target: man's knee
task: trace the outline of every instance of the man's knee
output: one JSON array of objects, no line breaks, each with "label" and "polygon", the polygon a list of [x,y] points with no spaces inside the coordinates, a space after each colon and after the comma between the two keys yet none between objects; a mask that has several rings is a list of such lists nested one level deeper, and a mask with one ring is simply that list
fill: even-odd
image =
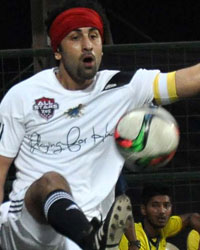
[{"label": "man's knee", "polygon": [[56,172],[52,171],[48,172],[43,175],[30,186],[27,191],[25,197],[25,203],[28,210],[33,216],[36,220],[40,222],[44,222],[45,221],[43,217],[43,208],[44,202],[47,197],[50,193],[55,191],[58,190],[62,190],[68,193],[71,193],[69,185],[67,181],[63,176]]},{"label": "man's knee", "polygon": [[70,191],[70,189],[69,185],[67,181],[62,175],[57,172],[53,171],[52,171],[45,173],[38,181],[39,184],[40,182],[40,185],[44,186],[44,188],[50,191],[53,191],[50,189],[62,189],[68,192]]},{"label": "man's knee", "polygon": [[61,189],[67,192],[71,193],[69,185],[66,179],[60,174],[56,172],[52,171],[51,171],[44,174],[30,186],[27,192],[29,194],[33,194],[35,197],[35,195],[39,197],[41,196],[42,198],[42,200],[51,192],[58,189]]}]

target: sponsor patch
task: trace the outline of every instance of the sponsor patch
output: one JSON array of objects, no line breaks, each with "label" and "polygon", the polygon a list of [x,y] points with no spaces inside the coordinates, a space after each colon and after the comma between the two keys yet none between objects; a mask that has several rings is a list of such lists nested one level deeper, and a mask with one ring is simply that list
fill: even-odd
[{"label": "sponsor patch", "polygon": [[74,107],[69,109],[65,112],[63,113],[66,115],[68,116],[66,117],[74,118],[79,117],[83,115],[83,110],[85,106],[86,105],[80,104],[76,107]]}]

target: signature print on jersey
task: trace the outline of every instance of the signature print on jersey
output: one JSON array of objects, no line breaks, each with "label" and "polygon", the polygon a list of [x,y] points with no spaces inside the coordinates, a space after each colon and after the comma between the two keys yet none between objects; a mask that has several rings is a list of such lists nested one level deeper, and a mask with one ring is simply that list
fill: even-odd
[{"label": "signature print on jersey", "polygon": [[100,132],[97,128],[93,127],[91,128],[91,132],[86,136],[82,135],[81,130],[82,129],[76,126],[70,128],[65,136],[64,136],[62,141],[51,142],[49,141],[44,140],[43,136],[40,134],[36,132],[33,133],[25,136],[27,140],[28,146],[30,147],[30,151],[31,153],[35,153],[36,151],[45,154],[52,155],[62,153],[62,152],[67,150],[69,152],[77,152],[81,150],[88,144],[90,145],[92,143],[93,145],[97,145],[105,142],[105,140],[109,137],[113,137],[113,132],[108,128],[108,124],[106,124],[105,128]]},{"label": "signature print on jersey", "polygon": [[33,106],[33,110],[34,110],[38,111],[40,116],[45,119],[48,120],[53,117],[55,109],[58,109],[59,107],[59,105],[54,102],[56,101],[52,98],[43,97],[35,100],[35,104]]}]

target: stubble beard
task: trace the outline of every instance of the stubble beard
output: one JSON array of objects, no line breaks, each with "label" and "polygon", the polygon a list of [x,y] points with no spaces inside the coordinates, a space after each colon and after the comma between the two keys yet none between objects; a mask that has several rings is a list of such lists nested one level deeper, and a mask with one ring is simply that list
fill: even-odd
[{"label": "stubble beard", "polygon": [[95,76],[97,72],[99,67],[97,67],[96,61],[92,68],[83,68],[85,67],[79,64],[77,67],[70,66],[64,63],[64,67],[65,69],[69,75],[77,84],[81,86],[85,84],[85,81],[90,80],[92,80]]},{"label": "stubble beard", "polygon": [[96,62],[93,67],[88,69],[84,69],[83,67],[79,66],[77,69],[77,75],[78,77],[81,81],[90,80],[94,78],[97,72]]}]

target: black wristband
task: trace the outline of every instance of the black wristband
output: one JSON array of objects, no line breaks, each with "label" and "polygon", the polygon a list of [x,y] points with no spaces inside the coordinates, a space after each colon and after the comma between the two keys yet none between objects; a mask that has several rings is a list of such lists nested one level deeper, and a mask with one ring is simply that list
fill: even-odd
[{"label": "black wristband", "polygon": [[141,244],[139,240],[134,240],[136,241],[129,241],[128,244],[129,248],[130,246],[134,246],[138,247],[139,250],[141,246]]}]

